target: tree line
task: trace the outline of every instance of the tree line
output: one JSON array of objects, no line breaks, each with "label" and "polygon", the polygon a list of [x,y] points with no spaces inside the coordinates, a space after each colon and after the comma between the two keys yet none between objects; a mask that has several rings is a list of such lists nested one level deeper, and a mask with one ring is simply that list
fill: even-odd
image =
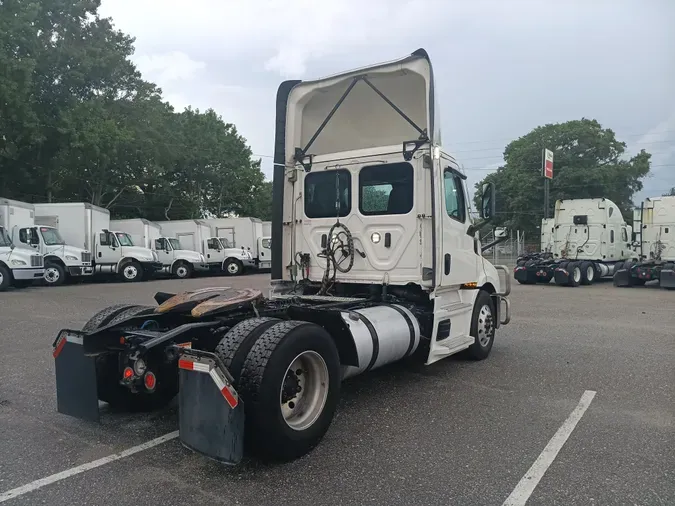
[{"label": "tree line", "polygon": [[233,124],[226,122],[211,109],[203,112],[189,108],[179,113],[162,98],[162,89],[144,79],[130,59],[134,51],[134,39],[113,27],[112,21],[97,14],[101,0],[0,0],[0,196],[31,202],[84,201],[110,209],[114,218],[142,217],[154,220],[193,218],[231,213],[269,219],[271,203],[271,183],[266,181],[260,167],[260,160],[253,160],[251,149]]}]

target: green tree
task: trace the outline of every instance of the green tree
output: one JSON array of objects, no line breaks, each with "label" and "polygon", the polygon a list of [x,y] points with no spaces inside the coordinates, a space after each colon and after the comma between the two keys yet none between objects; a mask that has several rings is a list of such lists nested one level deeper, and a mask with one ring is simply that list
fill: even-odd
[{"label": "green tree", "polygon": [[629,159],[625,157],[626,144],[617,140],[613,131],[602,127],[597,121],[584,119],[558,124],[548,124],[537,128],[506,146],[504,153],[505,164],[476,184],[476,206],[481,184],[493,181],[497,186],[496,225],[502,225],[523,230],[531,236],[538,236],[537,229],[543,217],[544,191],[544,179],[542,175],[542,151],[546,148],[554,151],[554,176],[550,184],[550,214],[556,200],[604,197],[614,201],[623,212],[627,220],[632,220],[632,195],[642,189],[641,179],[649,173],[651,155],[644,150]]}]

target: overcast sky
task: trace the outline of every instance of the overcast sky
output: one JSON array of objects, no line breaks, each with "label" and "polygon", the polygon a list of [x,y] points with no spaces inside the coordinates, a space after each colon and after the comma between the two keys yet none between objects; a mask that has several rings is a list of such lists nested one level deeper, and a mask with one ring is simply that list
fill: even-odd
[{"label": "overcast sky", "polygon": [[615,130],[632,152],[644,148],[653,153],[652,176],[645,180],[645,191],[636,197],[655,196],[675,185],[675,0],[484,0],[250,0],[243,2],[228,0],[102,0],[101,15],[113,17],[116,27],[137,38],[134,59],[145,78],[158,84],[174,107],[214,108],[226,122],[234,123],[257,155],[263,156],[263,171],[271,178],[274,128],[274,105],[277,86],[285,79],[311,79],[369,64],[402,57],[423,46],[430,53],[440,99],[444,147],[454,153],[465,166],[471,185],[501,163],[504,145],[539,125],[587,117]]}]

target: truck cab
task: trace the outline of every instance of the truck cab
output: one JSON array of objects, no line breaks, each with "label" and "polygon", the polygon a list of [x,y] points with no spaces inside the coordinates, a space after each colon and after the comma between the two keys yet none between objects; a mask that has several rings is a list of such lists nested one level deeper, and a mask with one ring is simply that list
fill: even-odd
[{"label": "truck cab", "polygon": [[92,255],[90,251],[68,245],[55,227],[43,225],[26,227],[15,230],[14,242],[23,246],[32,248],[44,256],[45,268],[44,281],[50,286],[57,286],[63,284],[69,277],[88,277],[93,276]]},{"label": "truck cab", "polygon": [[11,240],[11,238],[4,226],[0,225],[0,293],[6,290],[11,286],[20,287],[31,283],[44,277],[44,260],[42,255],[34,253],[25,249],[15,247]]},{"label": "truck cab", "polygon": [[[479,223],[471,219],[466,179],[456,159],[441,148],[440,120],[434,98],[433,74],[427,54],[422,49],[408,58],[315,81],[283,83],[279,88],[277,110],[285,110],[276,138],[272,248],[273,295],[283,297],[289,288],[318,296],[354,297],[360,294],[385,294],[411,301],[426,301],[426,316],[420,319],[429,347],[427,364],[471,347],[477,353],[488,352],[480,338],[508,321],[509,276],[504,266],[495,267],[482,256],[478,230],[494,216],[494,186],[484,187]],[[488,320],[490,328],[475,328]]]},{"label": "truck cab", "polygon": [[232,245],[226,237],[210,237],[205,240],[204,246],[206,261],[213,270],[219,270],[229,276],[241,275],[245,270],[256,267],[255,261],[251,253],[243,248],[237,248]]},{"label": "truck cab", "polygon": [[178,238],[159,237],[153,241],[153,248],[164,267],[164,271],[170,273],[180,279],[190,278],[194,272],[204,272],[209,270],[208,264],[206,263],[204,255],[195,251],[184,249]]},{"label": "truck cab", "polygon": [[131,236],[124,232],[107,230],[103,229],[96,237],[96,264],[102,267],[110,267],[115,272],[121,275],[123,281],[138,281],[155,273],[163,267],[156,252],[147,248],[135,246]]}]

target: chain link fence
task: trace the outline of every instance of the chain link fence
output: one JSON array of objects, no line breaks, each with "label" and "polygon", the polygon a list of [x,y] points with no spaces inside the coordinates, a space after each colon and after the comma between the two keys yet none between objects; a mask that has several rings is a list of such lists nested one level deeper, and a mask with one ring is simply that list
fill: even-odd
[{"label": "chain link fence", "polygon": [[503,238],[506,234],[507,238],[504,241],[494,246],[483,252],[483,257],[487,259],[492,263],[506,265],[510,267],[514,267],[519,256],[528,253],[538,252],[540,249],[540,245],[539,241],[535,241],[527,240],[523,231],[518,231],[506,230],[497,228],[488,232],[485,236],[481,237],[481,244],[486,245],[498,239]]}]

